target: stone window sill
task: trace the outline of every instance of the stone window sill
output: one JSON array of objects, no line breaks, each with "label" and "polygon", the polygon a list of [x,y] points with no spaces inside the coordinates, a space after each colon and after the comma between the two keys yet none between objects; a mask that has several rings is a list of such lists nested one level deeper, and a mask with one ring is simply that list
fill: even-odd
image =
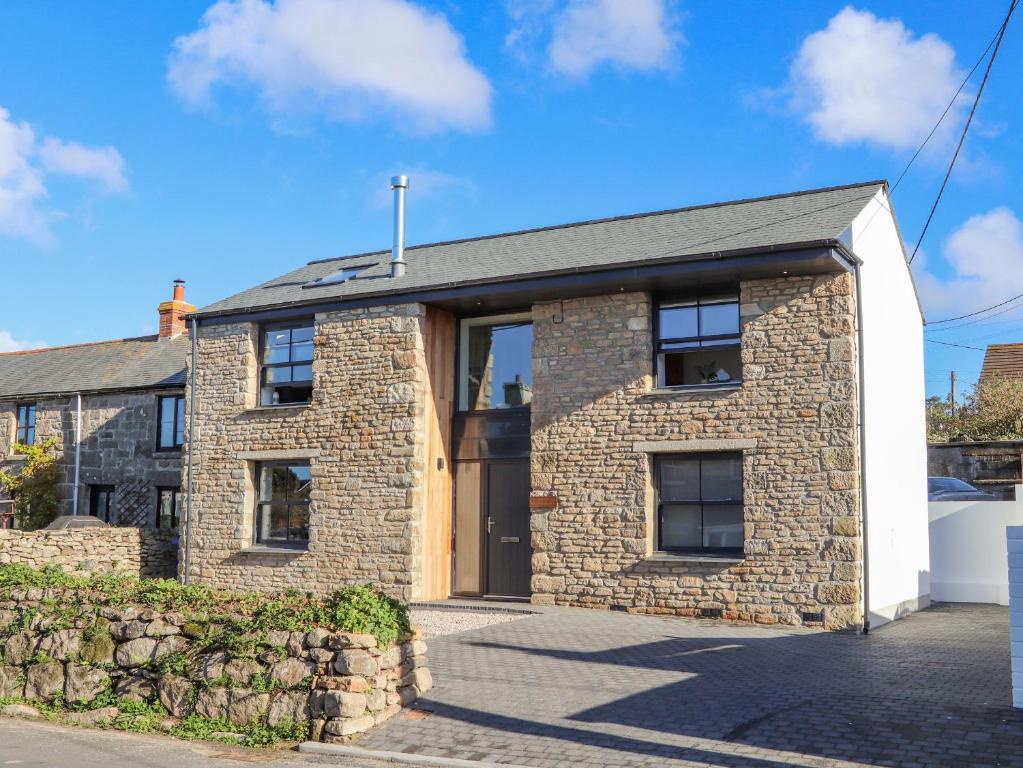
[{"label": "stone window sill", "polygon": [[649,397],[661,397],[679,395],[692,395],[704,393],[716,393],[736,391],[742,388],[743,383],[742,379],[718,384],[704,384],[654,387],[642,396]]},{"label": "stone window sill", "polygon": [[246,409],[243,413],[247,414],[297,411],[306,409],[311,406],[311,403],[302,403],[278,405],[268,405],[270,406],[261,405]]},{"label": "stone window sill", "polygon": [[286,556],[297,556],[308,553],[308,548],[259,545],[253,545],[242,548],[240,554],[266,554]]},{"label": "stone window sill", "polygon": [[4,457],[4,461],[15,462],[23,462],[28,460],[28,456],[23,454],[10,454]]},{"label": "stone window sill", "polygon": [[643,562],[654,563],[681,564],[694,563],[732,565],[741,563],[745,560],[743,556],[725,556],[703,555],[678,554],[666,552],[656,552],[646,557]]}]

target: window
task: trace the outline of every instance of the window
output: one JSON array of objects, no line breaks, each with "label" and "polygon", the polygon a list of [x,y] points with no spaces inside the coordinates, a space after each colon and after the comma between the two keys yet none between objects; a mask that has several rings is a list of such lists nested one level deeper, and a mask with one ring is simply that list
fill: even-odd
[{"label": "window", "polygon": [[181,495],[178,487],[159,487],[157,493],[156,528],[177,529],[181,508]]},{"label": "window", "polygon": [[267,406],[308,403],[311,399],[312,388],[313,334],[312,320],[301,323],[284,326],[265,327],[263,331],[260,405]]},{"label": "window", "polygon": [[655,457],[655,469],[658,503],[658,549],[662,551],[705,554],[741,555],[744,547],[743,508],[743,478],[741,453],[714,453],[710,454],[663,455]]},{"label": "window", "polygon": [[256,464],[257,478],[256,542],[273,546],[306,547],[309,537],[309,515],[311,480],[311,471],[308,462],[269,462]]},{"label": "window", "polygon": [[707,385],[741,381],[740,332],[739,307],[737,296],[733,294],[689,300],[663,302],[658,306],[656,348],[659,386]]},{"label": "window", "polygon": [[16,408],[17,427],[16,432],[16,442],[20,444],[29,445],[34,443],[35,434],[36,412],[36,403],[30,403],[28,404],[18,404]]},{"label": "window", "polygon": [[459,395],[460,409],[472,411],[510,408],[530,405],[532,398],[532,347],[533,331],[529,313],[485,318],[470,318],[462,321],[460,339],[460,378]]},{"label": "window", "polygon": [[116,519],[113,506],[113,501],[115,489],[114,486],[106,485],[92,485],[90,488],[90,514],[95,517],[109,524],[116,524]]},{"label": "window", "polygon": [[183,443],[184,425],[184,407],[185,403],[183,395],[159,396],[158,403],[157,450],[175,450],[180,449]]}]

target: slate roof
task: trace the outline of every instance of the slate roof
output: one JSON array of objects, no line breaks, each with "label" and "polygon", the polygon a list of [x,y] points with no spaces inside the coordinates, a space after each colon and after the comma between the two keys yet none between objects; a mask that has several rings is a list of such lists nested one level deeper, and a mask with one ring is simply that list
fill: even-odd
[{"label": "slate roof", "polygon": [[190,337],[183,335],[175,338],[160,340],[158,336],[152,336],[0,354],[0,400],[66,393],[137,389],[176,386],[184,386],[186,361],[190,350]]},{"label": "slate roof", "polygon": [[[198,317],[357,297],[392,294],[598,270],[659,260],[672,261],[694,260],[718,253],[838,240],[876,192],[886,184],[882,180],[858,184],[582,222],[468,239],[414,246],[406,248],[407,273],[402,277],[390,279],[389,250],[317,261],[198,310]],[[346,282],[308,287],[310,282],[326,278],[342,269],[366,266],[364,272]]]},{"label": "slate roof", "polygon": [[982,381],[997,377],[1023,378],[1023,343],[1005,343],[1003,344],[991,344],[987,346],[980,377]]}]

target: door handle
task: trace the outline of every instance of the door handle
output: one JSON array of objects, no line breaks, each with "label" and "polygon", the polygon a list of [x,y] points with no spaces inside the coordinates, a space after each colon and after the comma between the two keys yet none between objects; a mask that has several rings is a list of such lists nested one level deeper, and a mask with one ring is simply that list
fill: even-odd
[{"label": "door handle", "polygon": [[487,531],[488,535],[492,532],[492,528],[494,524],[494,522],[492,517],[488,516],[487,521]]}]

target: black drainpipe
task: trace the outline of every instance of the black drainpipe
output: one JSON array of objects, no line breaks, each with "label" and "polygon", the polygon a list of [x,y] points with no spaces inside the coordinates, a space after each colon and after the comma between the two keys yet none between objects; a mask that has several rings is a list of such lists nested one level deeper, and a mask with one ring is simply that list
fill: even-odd
[{"label": "black drainpipe", "polygon": [[194,316],[191,320],[191,349],[189,415],[187,471],[186,523],[183,583],[188,584],[190,580],[190,560],[193,525],[193,451],[195,440],[195,433],[194,428],[195,420],[196,384],[197,321]]},{"label": "black drainpipe", "polygon": [[858,407],[860,467],[860,486],[861,516],[863,619],[862,633],[869,634],[870,626],[868,532],[866,462],[866,443],[864,425],[865,421],[864,360],[864,340],[860,264],[855,262],[854,267],[857,324],[858,360]]}]

